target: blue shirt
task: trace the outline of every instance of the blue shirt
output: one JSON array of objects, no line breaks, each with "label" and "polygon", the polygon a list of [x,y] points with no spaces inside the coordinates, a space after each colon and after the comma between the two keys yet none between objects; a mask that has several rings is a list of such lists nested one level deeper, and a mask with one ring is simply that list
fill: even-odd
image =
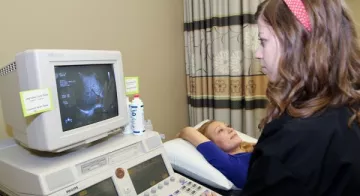
[{"label": "blue shirt", "polygon": [[201,143],[201,144],[197,146],[197,149],[205,158],[212,166],[218,170],[238,188],[243,188],[246,181],[249,164],[251,153],[240,153],[233,155],[228,154],[223,151],[211,141]]}]

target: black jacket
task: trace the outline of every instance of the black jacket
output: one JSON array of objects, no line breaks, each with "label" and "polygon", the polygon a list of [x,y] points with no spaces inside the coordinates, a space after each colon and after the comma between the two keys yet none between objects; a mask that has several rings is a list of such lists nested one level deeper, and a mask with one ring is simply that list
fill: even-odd
[{"label": "black jacket", "polygon": [[242,192],[241,196],[280,196],[284,195],[295,196],[360,196],[360,129],[355,122],[350,130],[347,125],[351,114],[349,109],[343,107],[328,109],[320,115],[302,119],[297,118],[293,118],[285,114],[269,123],[264,129],[254,150],[250,163],[248,176],[248,180]]}]

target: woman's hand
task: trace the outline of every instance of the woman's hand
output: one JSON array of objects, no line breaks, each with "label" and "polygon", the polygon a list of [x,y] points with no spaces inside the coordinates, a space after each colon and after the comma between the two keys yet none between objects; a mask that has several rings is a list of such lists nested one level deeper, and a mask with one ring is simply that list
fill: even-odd
[{"label": "woman's hand", "polygon": [[191,143],[195,146],[197,146],[202,143],[209,141],[209,139],[207,138],[196,129],[192,127],[186,127],[176,135],[179,137],[190,142]]},{"label": "woman's hand", "polygon": [[182,138],[186,140],[186,138],[194,132],[198,130],[192,127],[186,127],[182,129],[177,135],[177,137],[178,137]]}]

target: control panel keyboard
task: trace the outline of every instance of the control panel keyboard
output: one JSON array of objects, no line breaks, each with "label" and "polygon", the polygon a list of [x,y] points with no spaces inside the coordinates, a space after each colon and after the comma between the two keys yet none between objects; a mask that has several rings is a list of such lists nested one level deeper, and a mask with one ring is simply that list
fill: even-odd
[{"label": "control panel keyboard", "polygon": [[200,196],[204,193],[207,192],[211,192],[211,190],[179,174],[176,173],[168,179],[161,182],[155,185],[149,189],[138,195],[143,196]]}]

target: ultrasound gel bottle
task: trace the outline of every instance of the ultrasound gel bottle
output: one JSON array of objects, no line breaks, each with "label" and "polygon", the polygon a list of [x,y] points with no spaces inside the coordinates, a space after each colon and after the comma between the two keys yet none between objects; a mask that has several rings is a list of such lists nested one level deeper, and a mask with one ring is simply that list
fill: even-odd
[{"label": "ultrasound gel bottle", "polygon": [[130,106],[131,110],[131,119],[132,131],[134,135],[141,135],[143,134],[145,130],[145,126],[144,109],[143,103],[140,98],[139,95],[135,95],[133,101],[132,101]]},{"label": "ultrasound gel bottle", "polygon": [[129,134],[133,133],[132,128],[132,120],[131,115],[132,117],[130,106],[131,108],[131,103],[128,96],[126,96],[126,101],[127,101],[126,103],[127,107],[127,111],[129,119],[129,123],[127,124],[123,133],[127,135],[128,134]]}]

